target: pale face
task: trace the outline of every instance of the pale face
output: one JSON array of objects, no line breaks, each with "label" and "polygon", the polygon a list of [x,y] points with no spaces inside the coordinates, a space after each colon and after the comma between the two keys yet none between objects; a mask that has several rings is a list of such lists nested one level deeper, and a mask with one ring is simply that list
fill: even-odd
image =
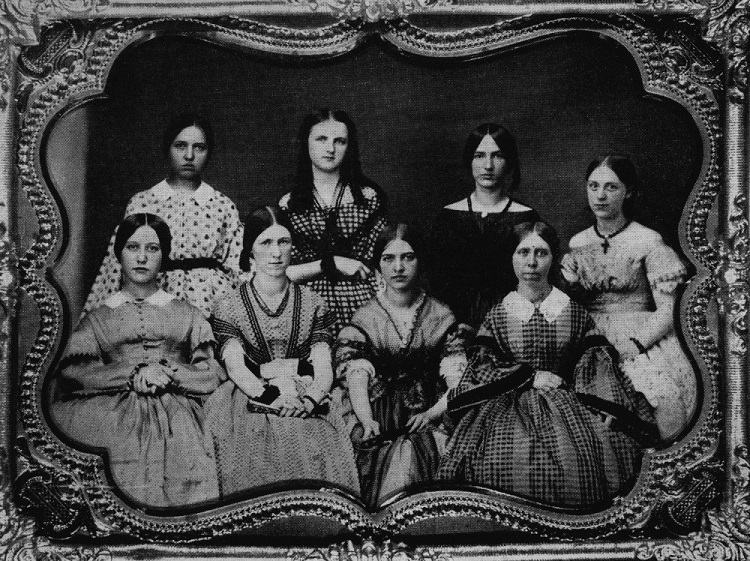
[{"label": "pale face", "polygon": [[520,285],[536,287],[549,284],[548,277],[553,262],[553,258],[551,250],[547,242],[535,233],[531,233],[524,238],[515,249],[513,256],[513,268]]},{"label": "pale face", "polygon": [[400,239],[395,239],[387,245],[380,259],[380,270],[387,288],[397,291],[405,291],[413,289],[418,277],[418,260],[415,252],[410,244]]},{"label": "pale face", "polygon": [[170,146],[169,153],[169,159],[173,176],[182,179],[195,179],[200,177],[206,165],[208,158],[208,148],[204,132],[199,128],[195,126],[191,126],[182,130],[175,138]]},{"label": "pale face", "polygon": [[620,180],[613,170],[604,166],[599,166],[592,172],[587,181],[587,195],[589,204],[596,217],[603,219],[610,220],[619,218],[623,216],[622,208],[625,200],[631,196],[627,188]]},{"label": "pale face", "polygon": [[348,131],[346,125],[338,121],[328,120],[317,124],[312,127],[308,137],[308,150],[313,168],[326,173],[338,171],[344,159],[348,145]]},{"label": "pale face", "polygon": [[285,276],[291,261],[292,241],[291,234],[287,228],[277,224],[273,224],[259,235],[254,242],[252,248],[253,259],[255,264],[256,272],[272,277],[276,277]]},{"label": "pale face", "polygon": [[482,140],[475,150],[472,162],[472,171],[476,186],[488,189],[502,188],[505,176],[511,171],[507,160],[503,157],[497,144],[492,137],[488,134]]},{"label": "pale face", "polygon": [[149,226],[142,226],[126,241],[121,254],[121,259],[123,282],[126,287],[130,284],[144,286],[154,282],[162,264],[162,251],[159,239],[155,230]]}]

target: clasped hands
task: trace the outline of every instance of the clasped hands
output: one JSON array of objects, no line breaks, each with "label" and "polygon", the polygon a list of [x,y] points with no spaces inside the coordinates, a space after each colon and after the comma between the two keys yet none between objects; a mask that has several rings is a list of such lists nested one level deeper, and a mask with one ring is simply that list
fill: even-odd
[{"label": "clasped hands", "polygon": [[132,387],[135,392],[144,395],[156,395],[164,392],[175,384],[175,375],[178,370],[177,366],[172,364],[166,360],[162,360],[157,363],[152,363],[141,365],[137,367],[132,379]]}]

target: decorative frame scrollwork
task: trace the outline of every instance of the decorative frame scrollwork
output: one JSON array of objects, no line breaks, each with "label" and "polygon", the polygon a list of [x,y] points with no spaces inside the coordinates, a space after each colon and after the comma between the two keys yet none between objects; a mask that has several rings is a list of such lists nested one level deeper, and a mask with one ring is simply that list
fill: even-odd
[{"label": "decorative frame scrollwork", "polygon": [[[748,62],[750,18],[746,1],[705,4],[688,0],[651,0],[619,3],[585,2],[488,3],[453,0],[303,0],[245,1],[193,0],[162,6],[137,0],[6,0],[0,4],[0,554],[8,559],[37,558],[87,560],[200,557],[225,558],[350,559],[567,558],[746,559],[750,554],[750,470],[747,433],[749,258]],[[690,348],[703,371],[704,400],[701,414],[690,433],[672,447],[647,454],[642,475],[630,493],[604,512],[568,518],[489,493],[431,491],[403,498],[373,516],[344,497],[317,491],[281,493],[198,515],[170,518],[143,515],[107,491],[100,458],[70,449],[52,434],[40,410],[41,377],[61,339],[60,299],[43,275],[60,241],[62,218],[40,168],[40,143],[46,127],[63,108],[102,92],[113,60],[126,47],[177,25],[187,34],[223,44],[312,60],[350,51],[373,33],[400,50],[424,58],[479,57],[514,45],[575,30],[605,35],[624,45],[637,63],[646,92],[678,102],[689,111],[704,141],[704,162],[680,223],[680,239],[697,272],[682,300],[681,315]],[[411,547],[390,540],[418,522],[459,514],[480,518],[509,529],[568,541],[554,543]],[[326,516],[348,530],[353,540],[321,547],[279,548],[220,546],[211,540],[249,530],[285,516]],[[20,290],[33,299],[40,311],[40,329],[20,373],[13,367],[14,308]],[[14,195],[26,197],[41,227],[30,248],[18,255],[12,228]],[[427,14],[436,21],[457,14],[496,18],[488,24],[437,30],[415,24],[414,14]],[[721,342],[712,335],[708,319],[715,301],[721,320]],[[707,233],[710,215],[719,212],[722,234],[716,244]],[[309,28],[295,23],[324,13],[328,23]],[[145,545],[117,544],[124,533],[143,541]],[[264,17],[288,18],[289,25],[267,22]],[[686,537],[653,539],[673,532]]]}]

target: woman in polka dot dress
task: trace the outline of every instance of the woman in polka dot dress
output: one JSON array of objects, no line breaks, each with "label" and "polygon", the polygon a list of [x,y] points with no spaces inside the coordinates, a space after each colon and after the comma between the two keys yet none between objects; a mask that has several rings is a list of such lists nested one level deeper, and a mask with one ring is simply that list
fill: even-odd
[{"label": "woman in polka dot dress", "polygon": [[299,154],[296,185],[279,203],[288,216],[294,239],[293,262],[287,273],[292,281],[308,286],[323,297],[334,315],[336,331],[349,321],[356,310],[371,299],[374,293],[375,278],[371,263],[375,241],[385,224],[387,203],[383,190],[362,174],[355,125],[345,112],[322,108],[305,117],[298,136]]},{"label": "woman in polka dot dress", "polygon": [[[206,316],[210,315],[213,305],[237,285],[242,235],[242,227],[236,207],[229,198],[202,181],[201,176],[213,150],[213,133],[209,123],[201,117],[191,114],[184,114],[173,119],[165,131],[162,148],[169,161],[170,172],[168,177],[150,189],[137,193],[128,203],[125,214],[150,213],[160,216],[168,225],[173,235],[172,248],[169,261],[160,277],[161,286],[166,291],[194,305]],[[107,254],[85,304],[84,313],[97,308],[110,296],[120,290],[121,267],[113,252],[114,234]]]}]

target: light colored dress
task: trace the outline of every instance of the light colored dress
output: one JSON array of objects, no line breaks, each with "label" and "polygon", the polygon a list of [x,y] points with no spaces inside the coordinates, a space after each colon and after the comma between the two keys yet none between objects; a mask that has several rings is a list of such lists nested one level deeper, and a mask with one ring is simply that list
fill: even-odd
[{"label": "light colored dress", "polygon": [[[209,316],[216,301],[222,298],[237,285],[239,272],[239,257],[242,247],[242,227],[237,209],[230,199],[204,182],[195,192],[187,194],[175,191],[164,180],[152,188],[138,193],[132,197],[127,206],[125,216],[137,213],[152,213],[163,219],[169,227],[172,238],[170,258],[179,268],[163,271],[159,276],[162,289],[189,302],[201,310],[205,317]],[[97,308],[112,294],[120,290],[121,276],[121,266],[114,253],[114,232],[108,250],[84,307],[84,313]],[[208,262],[194,261],[199,259]]]},{"label": "light colored dress", "polygon": [[[571,290],[571,294],[591,313],[600,331],[621,352],[632,346],[631,337],[638,339],[648,330],[648,323],[655,309],[652,293],[673,294],[686,279],[686,269],[676,253],[664,243],[660,234],[633,221],[623,232],[611,238],[607,252],[603,252],[602,241],[595,233],[592,227],[574,236],[570,243],[570,251],[562,260],[563,275]],[[642,392],[653,406],[662,437],[667,440],[678,436],[690,421],[696,409],[697,378],[694,370],[672,330],[666,336],[634,360],[623,363],[622,367],[638,391]]]},{"label": "light colored dress", "polygon": [[[208,322],[195,307],[162,291],[158,292],[141,302],[135,302],[128,293],[118,292],[107,299],[102,306],[86,316],[72,335],[62,359],[57,382],[57,394],[51,405],[52,419],[65,435],[88,448],[106,449],[116,487],[138,503],[152,507],[170,507],[195,504],[218,497],[217,475],[210,441],[204,435],[202,402],[227,376],[213,357],[213,334]],[[174,368],[174,384],[163,393],[154,396],[139,394],[132,387],[132,379],[137,365],[163,362]]]},{"label": "light colored dress", "polygon": [[[549,505],[576,507],[597,505],[623,491],[631,484],[640,462],[643,438],[656,432],[650,406],[616,367],[610,354],[612,350],[603,337],[588,337],[594,328],[593,320],[584,309],[559,290],[554,288],[545,300],[536,306],[514,290],[489,312],[474,341],[467,351],[468,365],[458,387],[449,391],[448,412],[457,422],[439,469],[438,478],[486,486]],[[539,390],[532,387],[535,372],[550,371],[563,379],[559,388]]]},{"label": "light colored dress", "polygon": [[[294,243],[291,263],[298,264],[319,260],[329,253],[359,260],[371,269],[375,242],[386,221],[384,202],[374,188],[362,186],[363,204],[357,204],[348,186],[339,187],[332,207],[323,206],[316,198],[313,207],[303,212],[295,212],[289,209],[289,194],[284,195],[278,204],[286,213],[292,226]],[[371,299],[374,294],[376,281],[374,273],[369,279],[351,278],[340,278],[332,280],[322,276],[305,285],[323,297],[328,307],[334,314],[334,327],[335,333],[350,320],[356,310]]]},{"label": "light colored dress", "polygon": [[[337,486],[351,493],[358,494],[359,488],[351,443],[345,432],[340,410],[332,406],[327,413],[305,418],[283,417],[253,409],[244,393],[229,379],[206,402],[206,427],[213,437],[218,467],[221,497],[227,497],[246,491],[284,483],[276,489],[288,489],[289,485],[318,486],[325,484]],[[330,356],[333,318],[322,299],[307,288],[290,283],[288,292],[276,311],[269,310],[253,287],[252,280],[244,283],[217,306],[212,322],[220,345],[218,356],[222,356],[224,346],[232,339],[240,341],[250,365],[259,366],[277,359],[298,359],[300,363],[312,362],[311,374],[315,373],[315,356]],[[289,386],[301,396],[315,380],[302,369],[297,369],[298,374],[280,371],[278,377],[269,381],[283,390]]]},{"label": "light colored dress", "polygon": [[341,331],[336,345],[335,360],[338,375],[351,383],[357,378],[366,380],[374,420],[379,423],[381,435],[391,435],[373,443],[362,441],[362,425],[354,419],[351,435],[357,459],[363,498],[368,506],[374,507],[408,486],[433,480],[446,439],[446,432],[439,426],[413,433],[405,432],[406,423],[411,417],[432,407],[447,389],[457,384],[465,364],[463,344],[467,328],[458,326],[452,313],[444,304],[423,294],[415,306],[408,325],[403,326],[384,296],[378,295],[355,313],[351,324]]}]

